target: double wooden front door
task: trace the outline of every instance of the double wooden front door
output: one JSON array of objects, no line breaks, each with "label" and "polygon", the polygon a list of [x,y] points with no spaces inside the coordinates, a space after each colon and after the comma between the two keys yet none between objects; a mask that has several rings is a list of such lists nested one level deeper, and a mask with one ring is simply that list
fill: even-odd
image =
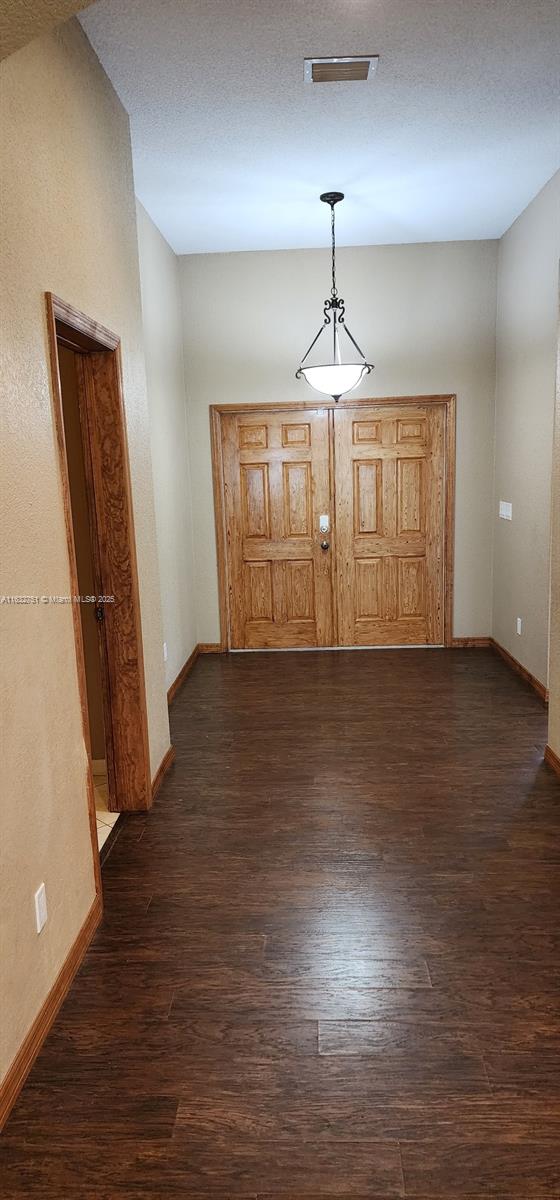
[{"label": "double wooden front door", "polygon": [[442,403],[388,403],[307,410],[253,410],[221,413],[221,435],[229,640],[232,649],[443,644],[444,632],[447,405]]}]

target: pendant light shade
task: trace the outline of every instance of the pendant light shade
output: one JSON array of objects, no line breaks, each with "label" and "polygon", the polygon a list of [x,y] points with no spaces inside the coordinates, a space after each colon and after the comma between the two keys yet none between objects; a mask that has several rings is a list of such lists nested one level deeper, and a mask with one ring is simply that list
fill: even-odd
[{"label": "pendant light shade", "polygon": [[[362,378],[372,370],[373,366],[367,362],[363,353],[345,323],[345,303],[338,295],[336,281],[335,205],[344,198],[343,193],[329,192],[321,195],[320,199],[331,206],[331,228],[332,278],[331,295],[325,302],[323,323],[304,356],[296,373],[296,378],[304,378],[309,385],[319,392],[332,396],[335,401],[358,385]],[[309,360],[313,350],[316,363]]]},{"label": "pendant light shade", "polygon": [[324,394],[331,395],[336,398],[354,389],[358,384],[367,370],[363,363],[335,363],[328,365],[319,365],[307,367],[302,366],[298,374],[303,376],[308,384]]}]

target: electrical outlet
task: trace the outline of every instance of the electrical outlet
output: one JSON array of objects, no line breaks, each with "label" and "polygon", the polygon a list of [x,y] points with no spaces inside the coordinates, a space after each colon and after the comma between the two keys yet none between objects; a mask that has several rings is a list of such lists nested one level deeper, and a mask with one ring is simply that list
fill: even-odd
[{"label": "electrical outlet", "polygon": [[512,520],[512,503],[500,499],[499,504],[499,517],[506,520]]},{"label": "electrical outlet", "polygon": [[516,631],[518,635],[522,635],[522,618],[517,616],[516,621]]},{"label": "electrical outlet", "polygon": [[167,644],[165,641],[163,644],[163,654],[164,662],[166,662],[168,658],[168,653]]},{"label": "electrical outlet", "polygon": [[45,883],[41,883],[34,896],[36,921],[36,928],[38,935],[42,930],[48,918]]}]

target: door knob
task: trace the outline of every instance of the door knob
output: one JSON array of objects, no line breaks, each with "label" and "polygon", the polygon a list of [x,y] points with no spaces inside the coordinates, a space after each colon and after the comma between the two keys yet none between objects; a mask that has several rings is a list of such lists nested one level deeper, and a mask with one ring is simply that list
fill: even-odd
[{"label": "door knob", "polygon": [[324,541],[321,541],[320,546],[323,551],[327,551],[329,548],[330,543],[326,540],[322,540]]}]

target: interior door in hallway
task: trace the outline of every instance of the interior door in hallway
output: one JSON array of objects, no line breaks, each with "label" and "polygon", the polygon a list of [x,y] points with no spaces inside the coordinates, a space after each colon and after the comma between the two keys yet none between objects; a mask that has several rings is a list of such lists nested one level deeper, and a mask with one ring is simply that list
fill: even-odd
[{"label": "interior door in hallway", "polygon": [[334,416],[336,511],[336,576],[339,644],[357,646],[442,644],[444,639],[444,544],[445,410],[443,405],[409,405],[336,409]]},{"label": "interior door in hallway", "polygon": [[229,414],[222,417],[222,445],[231,647],[235,649],[329,646],[333,644],[331,535],[320,533],[320,515],[328,515],[332,521],[331,500],[329,417],[328,410],[261,411]]}]

